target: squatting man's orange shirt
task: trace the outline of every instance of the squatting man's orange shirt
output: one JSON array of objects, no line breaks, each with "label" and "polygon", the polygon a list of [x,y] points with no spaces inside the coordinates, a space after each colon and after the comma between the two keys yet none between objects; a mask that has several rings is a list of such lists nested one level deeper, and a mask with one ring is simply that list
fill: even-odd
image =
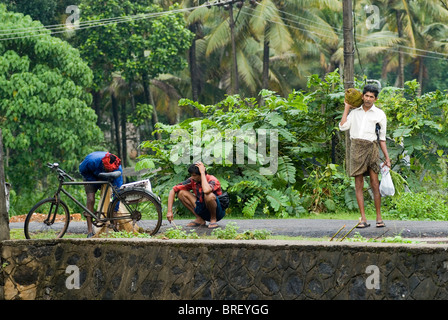
[{"label": "squatting man's orange shirt", "polygon": [[[201,183],[197,183],[197,182],[190,178],[188,178],[188,179],[181,183],[180,183],[172,188],[177,194],[180,190],[184,190],[188,191],[193,190],[194,193],[201,203],[203,202],[203,194],[202,187]],[[217,196],[221,195],[222,191],[220,183],[218,179],[212,175],[210,175],[206,174],[206,179],[212,189],[212,192]]]}]

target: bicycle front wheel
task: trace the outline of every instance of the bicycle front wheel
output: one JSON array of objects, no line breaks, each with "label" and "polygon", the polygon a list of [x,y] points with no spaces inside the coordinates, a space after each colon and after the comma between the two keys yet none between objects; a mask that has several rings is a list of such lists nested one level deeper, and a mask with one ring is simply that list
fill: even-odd
[{"label": "bicycle front wheel", "polygon": [[48,198],[39,202],[31,209],[26,218],[24,225],[24,231],[26,239],[54,239],[63,237],[68,227],[70,221],[69,210],[65,203],[61,201],[57,202],[55,198]]},{"label": "bicycle front wheel", "polygon": [[[149,193],[142,190],[129,189],[120,193],[119,198],[117,196],[110,205],[108,217],[110,219],[114,219],[114,229],[119,229],[120,224],[127,223],[125,222],[131,223],[135,221],[144,220],[144,223],[139,223],[139,226],[148,234],[153,235],[157,233],[162,223],[162,209],[160,203]],[[119,206],[118,215],[123,220],[117,220],[117,213],[114,213]]]}]

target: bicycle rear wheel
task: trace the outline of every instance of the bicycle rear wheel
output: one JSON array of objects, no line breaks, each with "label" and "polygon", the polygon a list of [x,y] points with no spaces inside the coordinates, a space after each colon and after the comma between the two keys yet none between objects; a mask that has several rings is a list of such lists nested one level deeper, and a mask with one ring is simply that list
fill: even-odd
[{"label": "bicycle rear wheel", "polygon": [[69,210],[65,203],[60,200],[58,204],[54,198],[48,198],[39,202],[31,209],[26,218],[24,225],[24,231],[26,239],[49,239],[62,238],[67,230],[70,220]]},{"label": "bicycle rear wheel", "polygon": [[119,211],[122,216],[122,220],[118,221],[115,220],[114,227],[116,232],[119,228],[120,224],[128,223],[132,223],[133,220],[138,221],[143,219],[145,224],[141,223],[139,225],[148,234],[153,235],[157,233],[162,223],[162,209],[160,203],[149,193],[143,190],[129,189],[131,190],[126,190],[120,193],[120,200],[118,197],[114,199],[109,208],[108,213],[108,217],[110,220],[114,216],[114,212],[118,205],[121,199],[123,203],[120,204],[120,209]]}]

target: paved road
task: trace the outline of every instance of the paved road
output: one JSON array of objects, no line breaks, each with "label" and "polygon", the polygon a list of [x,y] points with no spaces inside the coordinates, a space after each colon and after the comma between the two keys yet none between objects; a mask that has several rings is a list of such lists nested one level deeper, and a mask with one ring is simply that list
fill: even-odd
[{"label": "paved road", "polygon": [[[256,219],[248,220],[238,219],[234,220],[230,219],[225,219],[219,222],[220,227],[224,228],[228,224],[232,222],[239,227],[238,232],[243,232],[247,230],[266,229],[273,235],[299,236],[306,237],[332,237],[341,227],[346,226],[340,233],[338,237],[348,232],[358,222],[355,220],[312,219]],[[404,238],[448,238],[448,221],[405,221],[385,220],[386,228],[375,228],[375,221],[368,221],[372,225],[368,228],[362,229],[354,229],[350,235],[353,236],[357,231],[362,236],[369,238],[400,235]],[[78,233],[87,233],[86,222],[71,222],[69,228],[69,232]],[[193,229],[185,226],[192,220],[184,220],[175,220],[176,226],[180,226],[185,230]],[[194,228],[198,234],[210,233],[212,231],[205,227]],[[159,232],[164,232],[167,228],[174,227],[164,220]],[[10,228],[23,228],[23,223],[11,223]],[[144,228],[148,221],[142,221],[139,223]]]},{"label": "paved road", "polygon": [[[223,228],[229,223],[233,222],[237,224],[239,233],[246,230],[263,229],[270,231],[272,235],[300,236],[307,237],[332,237],[339,229],[345,225],[345,229],[340,232],[338,236],[347,233],[357,224],[356,220],[309,219],[264,219],[242,220],[230,220],[224,219],[218,223]],[[385,220],[386,228],[375,228],[375,221],[369,221],[370,227],[363,229],[354,229],[350,235],[354,235],[358,231],[361,236],[368,237],[393,236],[400,235],[404,238],[448,237],[448,221],[389,221]],[[175,220],[177,226],[184,226],[189,223],[189,220]],[[170,227],[169,222],[164,222],[161,229]],[[207,227],[195,228],[198,233]]]}]

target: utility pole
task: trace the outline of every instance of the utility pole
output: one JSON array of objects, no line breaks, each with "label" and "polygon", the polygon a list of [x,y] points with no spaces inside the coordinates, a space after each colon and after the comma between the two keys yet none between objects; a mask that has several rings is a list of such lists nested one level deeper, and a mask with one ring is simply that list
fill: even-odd
[{"label": "utility pole", "polygon": [[[225,10],[229,10],[229,22],[232,53],[232,58],[231,81],[231,94],[239,94],[239,80],[237,59],[236,52],[235,29],[235,21],[234,16],[233,5],[236,4],[237,8],[242,9],[245,0],[216,0],[213,4],[219,7],[223,6]],[[257,5],[256,0],[249,0],[249,4],[254,7]],[[209,9],[213,6],[208,0],[206,3]]]},{"label": "utility pole", "polygon": [[[346,90],[350,88],[354,88],[354,57],[355,51],[354,44],[353,15],[353,11],[352,0],[343,0],[343,25],[344,47],[344,72],[343,70],[344,89]],[[345,136],[345,163],[347,175],[350,176],[350,153],[351,143],[349,131],[346,131]]]},{"label": "utility pole", "polygon": [[352,0],[343,0],[343,25],[344,47],[344,72],[343,70],[344,87],[345,89],[354,88],[354,58],[355,54],[354,41],[353,8],[352,4]]},{"label": "utility pole", "polygon": [[[236,53],[235,28],[235,23],[233,7],[236,2],[238,8],[242,8],[244,0],[218,0],[213,3],[219,7],[223,6],[225,10],[229,10],[229,21],[232,55],[231,81],[231,94],[233,95],[239,93],[239,80],[237,60]],[[208,2],[207,6],[210,10],[211,6],[212,5]],[[253,0],[250,0],[252,4]]]},{"label": "utility pole", "polygon": [[233,13],[233,5],[234,1],[231,1],[229,5],[229,23],[231,36],[232,54],[233,64],[232,68],[233,72],[232,91],[232,95],[240,93],[239,92],[239,82],[238,69],[236,53],[236,46],[234,30],[235,24]]}]

